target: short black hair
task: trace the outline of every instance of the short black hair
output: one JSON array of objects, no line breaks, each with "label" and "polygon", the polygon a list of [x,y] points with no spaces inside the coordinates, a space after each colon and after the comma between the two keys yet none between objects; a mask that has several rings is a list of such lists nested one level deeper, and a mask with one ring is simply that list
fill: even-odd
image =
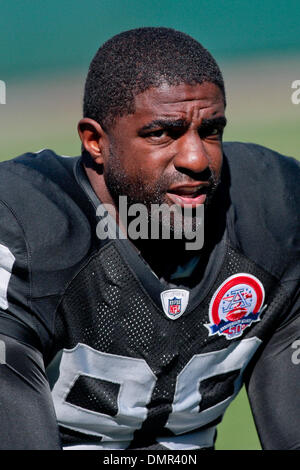
[{"label": "short black hair", "polygon": [[220,70],[214,58],[200,43],[188,35],[170,28],[160,27],[144,27],[123,32],[111,38],[101,46],[95,55],[90,65],[85,85],[83,109],[83,115],[100,123],[105,130],[114,124],[114,118],[134,112],[134,97],[152,87],[157,87],[164,83],[171,85],[177,85],[181,83],[193,84],[207,82],[215,83],[221,90],[225,99],[224,81]]}]

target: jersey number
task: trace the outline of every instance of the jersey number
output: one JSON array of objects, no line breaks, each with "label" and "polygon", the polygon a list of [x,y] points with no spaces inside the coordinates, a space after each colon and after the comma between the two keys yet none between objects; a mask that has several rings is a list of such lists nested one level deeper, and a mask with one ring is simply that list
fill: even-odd
[{"label": "jersey number", "polygon": [[[153,390],[157,382],[157,378],[144,359],[119,356],[98,351],[84,344],[79,343],[73,350],[64,350],[61,360],[59,377],[52,391],[58,421],[61,425],[77,431],[101,437],[101,441],[131,441],[135,430],[140,429],[143,422],[147,417],[147,405],[150,401]],[[260,344],[260,340],[254,337],[237,342],[224,349],[207,353],[194,355],[178,375],[172,408],[166,427],[175,434],[181,434],[196,429],[213,421],[223,414],[226,408],[241,387],[241,373]],[[103,387],[108,386],[107,401],[107,412],[94,411],[90,405],[88,409],[70,402],[67,399],[75,388],[78,381],[83,378],[90,380],[100,380]],[[218,403],[209,403],[201,393],[201,385],[211,378],[218,376],[224,376],[234,371],[238,372],[231,395],[225,397]],[[111,395],[110,391],[115,390],[115,404],[111,404]],[[97,393],[93,399],[97,400]],[[94,397],[89,397],[90,402]]]}]

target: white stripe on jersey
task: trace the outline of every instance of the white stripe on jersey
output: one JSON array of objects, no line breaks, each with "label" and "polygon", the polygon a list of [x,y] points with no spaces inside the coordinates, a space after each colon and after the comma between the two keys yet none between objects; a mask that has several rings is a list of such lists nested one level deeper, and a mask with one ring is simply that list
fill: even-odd
[{"label": "white stripe on jersey", "polygon": [[11,275],[13,265],[15,261],[15,258],[11,251],[4,245],[0,244],[0,307],[5,311],[8,307],[7,294],[7,290]]}]

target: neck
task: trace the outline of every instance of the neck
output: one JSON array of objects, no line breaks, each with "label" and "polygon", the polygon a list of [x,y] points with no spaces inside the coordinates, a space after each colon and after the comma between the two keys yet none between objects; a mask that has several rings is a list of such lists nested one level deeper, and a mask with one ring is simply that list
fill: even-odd
[{"label": "neck", "polygon": [[185,240],[134,240],[133,243],[140,252],[143,258],[159,278],[163,278],[169,282],[171,275],[175,273],[179,266],[183,266],[196,256],[202,258],[202,253],[199,251],[186,250],[185,244]]},{"label": "neck", "polygon": [[84,168],[89,181],[95,193],[101,202],[105,204],[109,204],[114,205],[114,203],[105,183],[103,174],[98,172],[93,168],[91,167],[87,167],[85,164]]}]

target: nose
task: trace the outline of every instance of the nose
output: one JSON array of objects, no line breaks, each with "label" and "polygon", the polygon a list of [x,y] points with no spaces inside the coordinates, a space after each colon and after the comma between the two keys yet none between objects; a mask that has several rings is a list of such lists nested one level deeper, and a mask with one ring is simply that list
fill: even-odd
[{"label": "nose", "polygon": [[176,155],[174,156],[173,163],[176,169],[184,173],[201,173],[209,168],[209,157],[206,151],[205,146],[198,133],[196,130],[190,130],[176,142],[178,143]]}]

